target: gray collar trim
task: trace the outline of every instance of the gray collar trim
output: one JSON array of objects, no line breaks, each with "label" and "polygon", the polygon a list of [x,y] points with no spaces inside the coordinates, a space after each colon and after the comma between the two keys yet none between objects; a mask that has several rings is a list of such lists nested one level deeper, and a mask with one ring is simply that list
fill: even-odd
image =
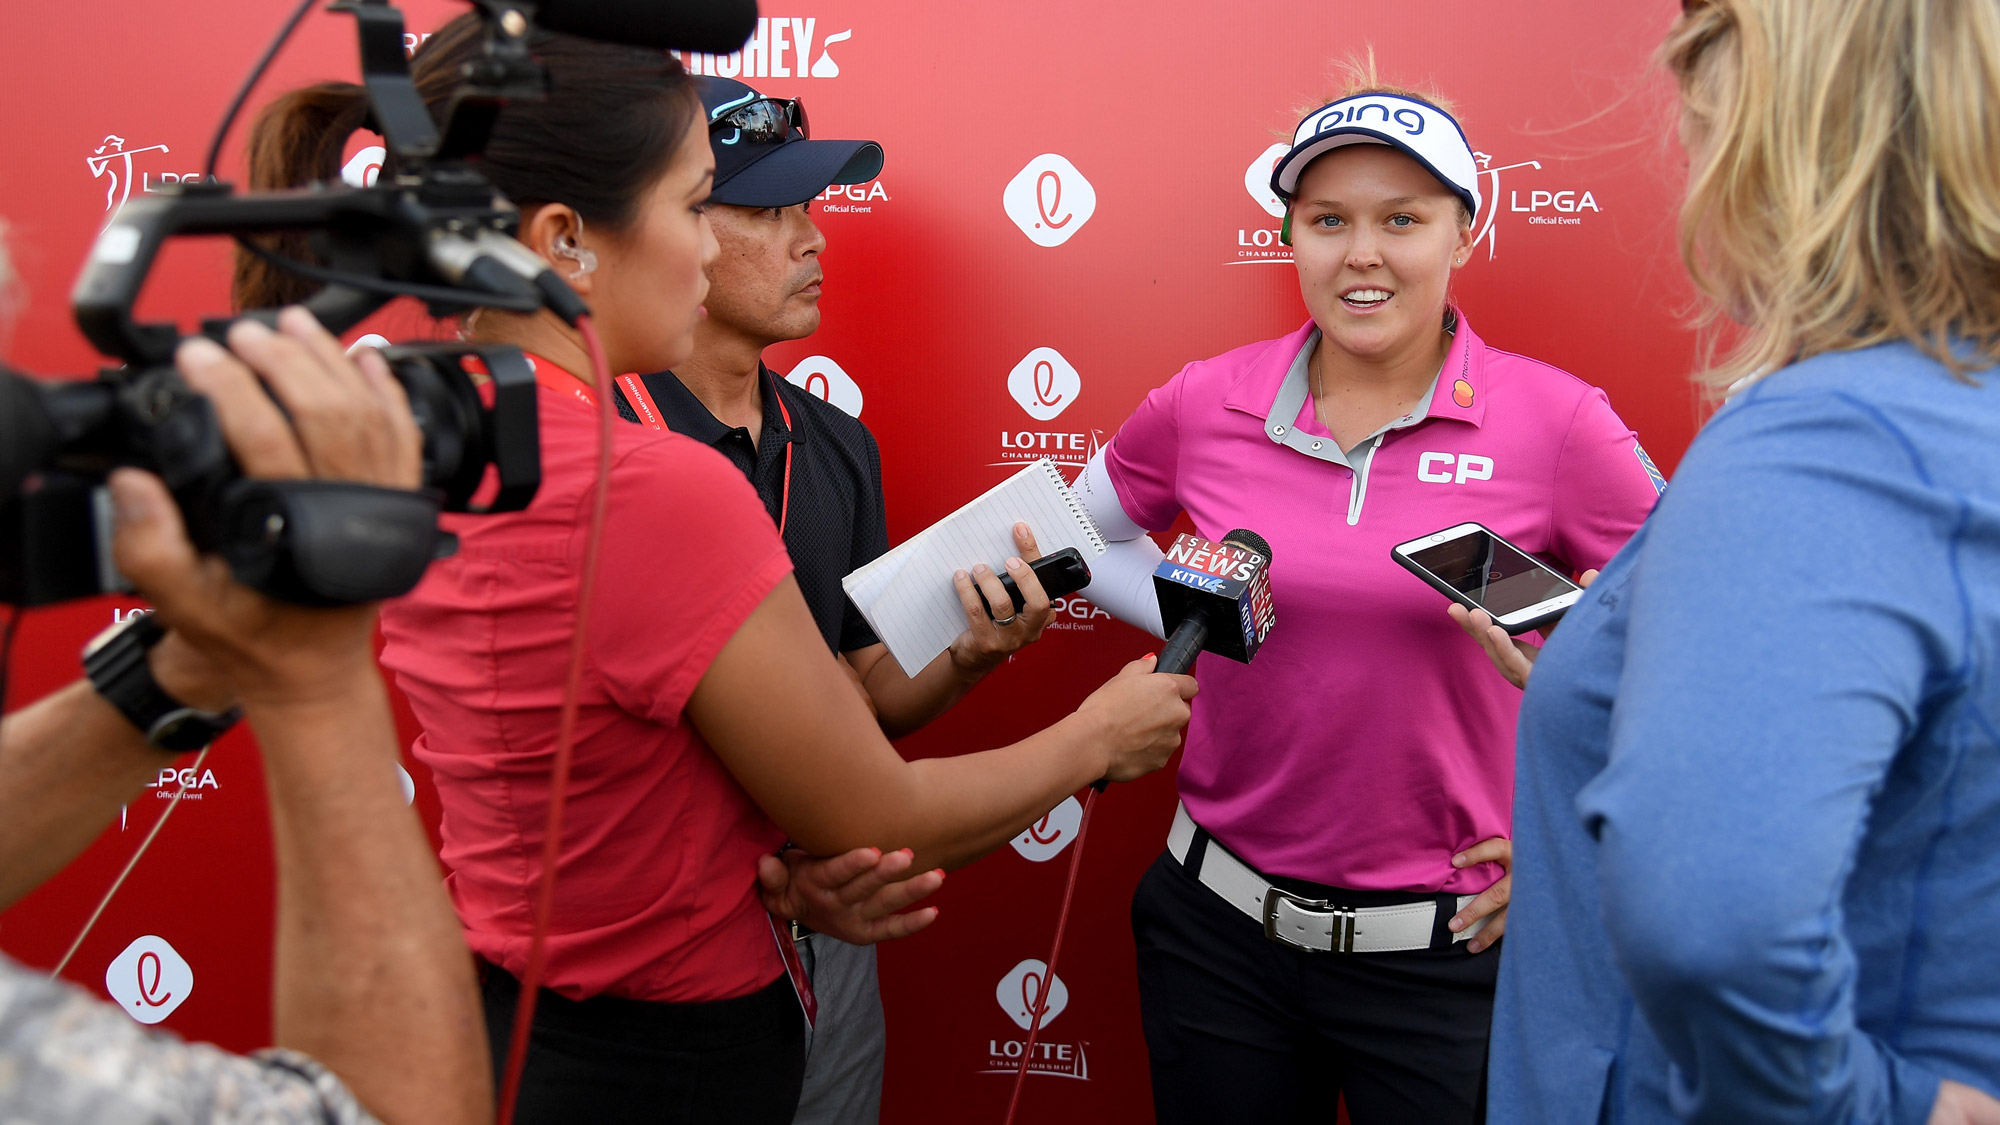
[{"label": "gray collar trim", "polygon": [[[1298,430],[1294,425],[1310,391],[1309,361],[1321,338],[1321,331],[1315,327],[1302,344],[1278,390],[1266,417],[1265,433],[1274,443],[1281,444],[1310,457],[1352,469],[1353,465],[1335,440]],[[1411,427],[1427,419],[1442,371],[1441,367],[1416,406],[1409,412],[1379,429],[1356,445],[1355,451],[1362,451],[1391,430]]]}]

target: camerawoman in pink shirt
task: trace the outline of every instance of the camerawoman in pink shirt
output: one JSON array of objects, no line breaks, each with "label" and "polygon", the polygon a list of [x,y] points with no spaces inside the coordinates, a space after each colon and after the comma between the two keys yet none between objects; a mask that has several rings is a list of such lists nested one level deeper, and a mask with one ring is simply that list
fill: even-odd
[{"label": "camerawoman in pink shirt", "polygon": [[1450,276],[1469,259],[1480,198],[1471,147],[1440,102],[1369,83],[1306,117],[1274,175],[1310,320],[1294,332],[1191,364],[1149,395],[1079,480],[1079,491],[1117,546],[1100,563],[1089,596],[1118,615],[1161,631],[1148,577],[1160,550],[1143,532],[1166,530],[1183,511],[1207,539],[1246,527],[1269,540],[1276,625],[1251,665],[1203,656],[1168,850],[1141,881],[1133,906],[1144,1023],[1159,1121],[1271,1120],[1345,1096],[1354,1123],[1476,1121],[1505,906],[1518,689],[1495,675],[1447,614],[1445,601],[1391,560],[1392,545],[1474,520],[1570,574],[1603,566],[1645,518],[1664,482],[1602,391],[1555,367],[1485,345],[1449,293]]}]

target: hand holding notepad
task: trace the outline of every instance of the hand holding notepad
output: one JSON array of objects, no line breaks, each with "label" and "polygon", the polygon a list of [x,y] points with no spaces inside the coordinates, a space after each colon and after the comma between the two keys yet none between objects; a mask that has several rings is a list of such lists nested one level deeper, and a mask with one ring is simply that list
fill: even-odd
[{"label": "hand holding notepad", "polygon": [[1042,458],[911,539],[845,577],[844,590],[908,676],[914,676],[950,645],[966,627],[965,609],[952,583],[953,572],[983,563],[1002,573],[1005,560],[1016,554],[1011,530],[1018,521],[1028,524],[1044,552],[1075,546],[1089,561],[1106,550],[1102,536],[1081,503],[1073,497],[1054,462]]}]

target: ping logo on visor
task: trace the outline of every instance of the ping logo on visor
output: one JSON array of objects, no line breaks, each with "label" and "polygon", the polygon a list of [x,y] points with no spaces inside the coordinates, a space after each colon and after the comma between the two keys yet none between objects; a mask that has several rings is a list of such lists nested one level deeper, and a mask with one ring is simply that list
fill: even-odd
[{"label": "ping logo on visor", "polygon": [[1275,165],[1270,186],[1280,197],[1290,199],[1306,166],[1314,159],[1340,146],[1368,143],[1390,145],[1413,158],[1467,204],[1475,218],[1481,207],[1476,160],[1456,120],[1435,106],[1413,98],[1383,93],[1366,93],[1338,100],[1306,115],[1295,130],[1293,146]]}]

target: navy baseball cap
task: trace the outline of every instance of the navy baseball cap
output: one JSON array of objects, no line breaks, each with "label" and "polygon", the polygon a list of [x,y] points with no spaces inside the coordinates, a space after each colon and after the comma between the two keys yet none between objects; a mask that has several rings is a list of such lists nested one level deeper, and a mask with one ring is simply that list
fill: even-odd
[{"label": "navy baseball cap", "polygon": [[808,140],[804,110],[797,100],[768,98],[744,83],[721,77],[701,77],[696,80],[706,116],[716,167],[711,202],[744,207],[786,207],[810,201],[832,185],[864,183],[876,177],[884,165],[884,151],[874,141]]}]

